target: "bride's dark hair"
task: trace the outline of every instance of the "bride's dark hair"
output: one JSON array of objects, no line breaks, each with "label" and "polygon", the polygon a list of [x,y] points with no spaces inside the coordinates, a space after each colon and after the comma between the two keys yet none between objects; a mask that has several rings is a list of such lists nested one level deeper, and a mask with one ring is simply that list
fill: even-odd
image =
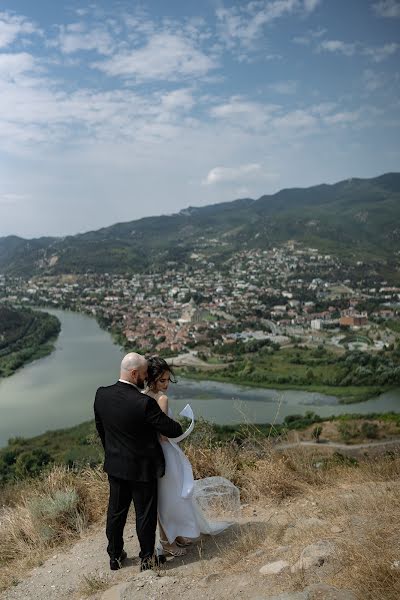
[{"label": "bride's dark hair", "polygon": [[174,383],[176,383],[175,376],[172,367],[163,359],[156,355],[152,355],[154,356],[147,357],[148,368],[147,375],[147,384],[150,389],[165,372],[169,373],[169,380]]}]

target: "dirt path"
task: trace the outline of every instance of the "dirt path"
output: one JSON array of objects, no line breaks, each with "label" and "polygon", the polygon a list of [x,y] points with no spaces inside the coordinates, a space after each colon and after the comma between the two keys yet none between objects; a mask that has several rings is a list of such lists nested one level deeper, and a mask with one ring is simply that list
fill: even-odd
[{"label": "dirt path", "polygon": [[[322,520],[317,513],[314,501],[303,498],[296,502],[288,501],[283,503],[279,509],[274,505],[253,507],[245,505],[242,509],[243,516],[234,527],[215,538],[206,536],[182,558],[169,558],[166,569],[159,573],[151,571],[139,573],[138,546],[131,515],[127,527],[125,546],[129,557],[121,570],[112,572],[108,565],[104,527],[100,525],[93,529],[69,548],[60,549],[42,565],[34,569],[16,585],[0,595],[0,600],[125,600],[157,600],[175,597],[187,600],[266,600],[297,585],[296,575],[292,575],[289,568],[282,573],[266,578],[260,571],[260,567],[269,561],[283,560],[293,565],[298,559],[301,549],[293,540],[293,532],[301,533],[303,525],[312,530],[318,527],[329,531],[332,524]],[[310,537],[309,531],[302,541],[303,546]],[[323,532],[313,532],[318,536]],[[88,581],[93,586],[89,590]]]},{"label": "dirt path", "polygon": [[279,450],[294,448],[301,446],[324,448],[330,448],[342,450],[355,450],[370,449],[380,447],[389,447],[396,446],[400,447],[400,438],[390,440],[386,440],[357,444],[343,444],[329,441],[325,442],[300,441],[291,443],[279,443],[274,446],[274,449]]},{"label": "dirt path", "polygon": [[[161,578],[152,572],[140,574],[139,569],[140,562],[138,557],[139,549],[134,527],[133,513],[129,515],[124,545],[129,557],[120,571],[110,571],[106,551],[106,541],[104,526],[98,525],[90,530],[71,547],[57,550],[54,555],[40,566],[35,568],[13,587],[0,594],[0,600],[75,600],[91,597],[99,599],[103,596],[103,590],[87,595],[88,584],[102,581],[108,590],[104,596],[105,600],[120,600],[122,591],[129,583],[140,591],[142,587],[148,590],[148,586],[156,588],[155,582],[159,580],[157,600],[164,595],[169,586],[173,586],[176,594],[189,586],[195,595],[185,593],[187,600],[200,597],[195,590],[204,588],[213,579],[209,574],[221,570],[220,559],[221,550],[236,534],[232,530],[221,535],[215,540],[207,536],[198,544],[192,547],[184,558],[169,558]],[[251,508],[246,508],[249,516],[241,520],[239,527],[255,522],[259,518]],[[142,590],[145,596],[134,594],[135,600],[142,598],[149,600],[148,591]]]}]

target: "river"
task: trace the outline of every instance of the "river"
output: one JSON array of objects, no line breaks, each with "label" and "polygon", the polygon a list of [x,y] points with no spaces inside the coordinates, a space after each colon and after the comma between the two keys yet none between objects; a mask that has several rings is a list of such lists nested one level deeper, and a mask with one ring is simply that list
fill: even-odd
[{"label": "river", "polygon": [[[55,351],[50,355],[27,365],[8,378],[0,379],[0,447],[5,446],[9,437],[20,436],[29,437],[48,430],[68,427],[92,418],[92,408],[96,388],[101,385],[109,385],[118,379],[122,352],[113,342],[111,336],[100,328],[94,319],[86,315],[52,309],[44,309],[60,318],[61,332],[55,344]],[[322,416],[353,412],[360,413],[394,411],[400,412],[400,389],[393,390],[366,402],[340,406],[336,398],[302,391],[280,391],[246,387],[209,381],[195,381],[181,378],[176,385],[172,384],[169,391],[172,408],[176,414],[189,401],[196,415],[220,424],[231,424],[245,421],[258,423],[281,422],[287,414],[301,414],[311,409]]]}]

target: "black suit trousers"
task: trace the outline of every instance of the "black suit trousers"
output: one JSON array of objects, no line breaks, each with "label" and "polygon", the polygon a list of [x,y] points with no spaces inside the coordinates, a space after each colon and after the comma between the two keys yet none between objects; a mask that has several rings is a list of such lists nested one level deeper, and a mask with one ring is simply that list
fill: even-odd
[{"label": "black suit trousers", "polygon": [[154,553],[155,540],[157,521],[157,479],[146,482],[141,482],[126,480],[109,475],[110,495],[107,516],[106,533],[108,541],[107,551],[111,559],[119,558],[124,547],[123,533],[130,505],[133,499],[136,516],[136,531],[140,546],[140,557],[142,561],[152,557]]}]

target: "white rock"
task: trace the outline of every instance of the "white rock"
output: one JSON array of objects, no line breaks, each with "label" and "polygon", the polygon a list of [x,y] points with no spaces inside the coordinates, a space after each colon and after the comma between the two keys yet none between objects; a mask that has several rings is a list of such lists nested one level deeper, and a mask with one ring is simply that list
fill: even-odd
[{"label": "white rock", "polygon": [[304,548],[301,553],[300,558],[291,569],[291,572],[294,573],[300,570],[306,570],[312,567],[318,567],[322,566],[327,558],[333,554],[334,550],[334,545],[330,542],[326,540],[319,540],[319,541]]},{"label": "white rock", "polygon": [[264,575],[269,575],[278,574],[290,566],[288,562],[286,561],[280,560],[274,562],[268,563],[262,567],[260,568],[259,572]]}]

